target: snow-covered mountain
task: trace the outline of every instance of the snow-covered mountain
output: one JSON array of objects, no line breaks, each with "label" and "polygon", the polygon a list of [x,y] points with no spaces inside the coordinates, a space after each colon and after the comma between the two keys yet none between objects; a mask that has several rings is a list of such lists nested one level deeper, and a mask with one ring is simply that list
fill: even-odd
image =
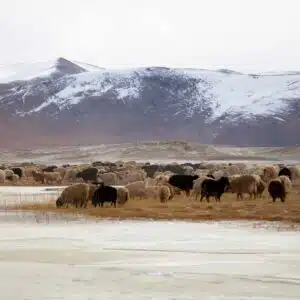
[{"label": "snow-covered mountain", "polygon": [[297,133],[300,125],[300,72],[289,72],[258,74],[244,74],[230,70],[176,69],[161,67],[155,67],[120,70],[108,70],[92,65],[60,58],[52,62],[0,66],[0,136],[5,139],[6,146],[57,145],[122,141],[176,139],[195,140],[205,143],[213,143],[232,144],[240,146],[277,145],[294,145],[300,143],[300,138]]}]

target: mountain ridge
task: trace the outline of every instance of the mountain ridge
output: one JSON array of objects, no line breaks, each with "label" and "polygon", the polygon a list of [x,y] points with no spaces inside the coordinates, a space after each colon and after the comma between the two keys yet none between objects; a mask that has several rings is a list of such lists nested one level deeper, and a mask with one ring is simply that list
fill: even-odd
[{"label": "mountain ridge", "polygon": [[[286,73],[258,74],[246,74],[227,69],[214,70],[196,69],[184,69],[161,67],[149,67],[109,70],[92,65],[63,58],[59,58],[50,62],[42,64],[38,63],[31,69],[27,66],[20,72],[20,66],[5,79],[5,71],[0,65],[0,116],[4,129],[0,130],[0,137],[5,139],[8,146],[19,144],[40,145],[63,145],[83,143],[131,141],[138,140],[161,140],[178,139],[199,141],[205,143],[230,144],[238,146],[276,146],[297,145],[300,141],[296,134],[300,124],[300,72],[290,71]],[[12,78],[19,80],[8,81]]]}]

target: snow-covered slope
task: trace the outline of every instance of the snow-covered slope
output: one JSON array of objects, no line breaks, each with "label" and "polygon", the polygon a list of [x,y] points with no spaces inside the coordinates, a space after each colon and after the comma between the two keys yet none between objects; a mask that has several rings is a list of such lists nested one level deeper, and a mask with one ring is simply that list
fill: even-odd
[{"label": "snow-covered slope", "polygon": [[115,70],[111,71],[103,70],[95,70],[88,72],[82,73],[72,76],[67,79],[67,84],[64,88],[37,107],[27,112],[29,114],[39,111],[52,104],[56,105],[60,110],[69,107],[82,101],[88,96],[101,96],[113,89],[116,94],[117,99],[129,100],[139,98],[142,87],[142,80],[154,74],[158,76],[174,78],[182,77],[188,80],[197,80],[196,88],[192,99],[181,99],[185,101],[189,111],[188,116],[191,117],[202,105],[204,96],[211,102],[212,108],[212,118],[215,119],[220,117],[226,113],[229,114],[237,113],[241,114],[245,117],[250,117],[254,115],[271,115],[285,108],[289,104],[282,99],[295,99],[300,98],[300,75],[253,76],[242,74],[227,74],[222,72],[203,70],[196,71],[180,70],[157,70],[138,69],[136,70]]},{"label": "snow-covered slope", "polygon": [[[300,124],[300,73],[294,71],[268,74],[245,74],[225,69],[220,70],[174,69],[162,67],[155,67],[120,70],[108,70],[91,65],[61,58],[53,62],[19,66],[15,69],[1,68],[0,72],[4,85],[0,86],[0,110],[4,119],[8,118],[16,120],[25,118],[28,125],[32,121],[42,120],[53,134],[62,134],[58,128],[74,128],[75,124],[84,132],[88,131],[94,137],[100,132],[105,136],[129,139],[154,138],[187,138],[200,139],[204,142],[234,143],[238,145],[251,144],[280,144],[299,143],[292,133]],[[280,138],[279,133],[285,136]]]}]

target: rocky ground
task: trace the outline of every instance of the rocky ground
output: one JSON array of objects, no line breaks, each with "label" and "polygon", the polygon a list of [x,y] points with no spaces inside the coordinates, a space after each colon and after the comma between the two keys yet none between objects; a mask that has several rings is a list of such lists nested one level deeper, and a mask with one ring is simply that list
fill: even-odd
[{"label": "rocky ground", "polygon": [[32,149],[25,149],[16,151],[4,150],[0,151],[0,163],[8,163],[31,162],[50,164],[70,164],[89,163],[99,160],[104,161],[129,160],[157,162],[204,161],[212,161],[216,160],[221,161],[272,161],[276,162],[289,161],[297,162],[300,161],[300,147],[242,147],[222,146],[201,144],[197,142],[179,141],[151,141],[147,142],[124,143],[118,144],[105,144],[86,146],[63,147]]}]

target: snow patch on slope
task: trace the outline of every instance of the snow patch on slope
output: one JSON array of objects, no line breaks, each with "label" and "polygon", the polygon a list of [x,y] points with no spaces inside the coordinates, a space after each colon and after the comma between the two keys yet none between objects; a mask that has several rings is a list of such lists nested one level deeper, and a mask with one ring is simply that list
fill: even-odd
[{"label": "snow patch on slope", "polygon": [[[210,103],[214,103],[213,108],[213,119],[219,118],[224,114],[242,113],[244,117],[250,117],[253,115],[269,115],[275,113],[284,108],[288,104],[282,100],[289,99],[295,99],[300,98],[300,75],[253,76],[242,74],[227,74],[223,72],[219,72],[201,70],[197,71],[183,71],[184,74],[192,78],[198,78],[206,82],[210,97],[215,100]],[[202,88],[201,82],[198,88]]]},{"label": "snow patch on slope", "polygon": [[124,101],[124,98],[132,99],[133,98],[138,98],[141,87],[138,77],[132,76],[131,71],[120,73],[120,71],[106,72],[108,71],[96,71],[92,72],[87,72],[76,75],[69,76],[67,80],[68,83],[66,87],[50,98],[42,104],[29,112],[27,114],[38,112],[51,104],[55,104],[60,110],[67,108],[75,104],[77,104],[84,99],[88,97],[102,96],[104,94],[112,90],[117,93],[117,98]]}]

